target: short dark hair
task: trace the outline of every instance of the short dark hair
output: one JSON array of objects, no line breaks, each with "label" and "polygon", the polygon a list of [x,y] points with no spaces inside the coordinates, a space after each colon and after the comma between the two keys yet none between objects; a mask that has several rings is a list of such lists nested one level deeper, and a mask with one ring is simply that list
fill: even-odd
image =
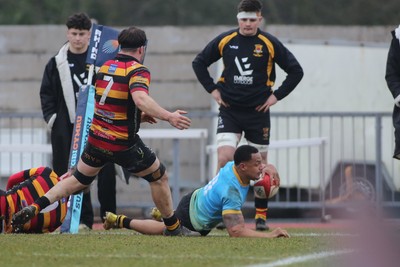
[{"label": "short dark hair", "polygon": [[262,9],[262,3],[258,0],[242,0],[238,5],[237,10],[238,8],[238,12],[244,11],[247,12],[260,12]]},{"label": "short dark hair", "polygon": [[135,49],[140,47],[146,45],[147,41],[146,35],[144,31],[136,27],[132,26],[128,28],[121,31],[118,36],[118,41],[121,47],[121,49]]},{"label": "short dark hair", "polygon": [[70,28],[81,30],[90,30],[92,25],[92,23],[89,17],[84,13],[76,13],[72,15],[67,19],[66,25],[68,29],[72,29]]},{"label": "short dark hair", "polygon": [[237,167],[240,163],[250,161],[252,157],[252,154],[258,153],[259,152],[257,148],[253,146],[249,145],[240,145],[236,150],[234,154],[234,163]]}]

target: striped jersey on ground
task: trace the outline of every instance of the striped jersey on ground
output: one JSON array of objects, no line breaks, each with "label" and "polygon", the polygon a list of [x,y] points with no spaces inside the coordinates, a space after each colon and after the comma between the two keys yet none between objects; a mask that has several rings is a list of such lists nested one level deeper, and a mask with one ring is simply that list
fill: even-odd
[{"label": "striped jersey on ground", "polygon": [[[3,229],[6,234],[12,232],[11,220],[13,214],[17,212],[22,208],[31,204],[37,199],[42,196],[60,180],[56,173],[47,167],[39,167],[22,171],[10,176],[7,185],[7,191],[2,191],[0,198],[0,209],[1,215],[4,219],[3,224]],[[65,217],[67,208],[67,199],[63,198],[62,199],[54,203],[43,210],[29,222],[24,225],[24,232],[29,233],[45,233],[54,231],[61,225]]]}]

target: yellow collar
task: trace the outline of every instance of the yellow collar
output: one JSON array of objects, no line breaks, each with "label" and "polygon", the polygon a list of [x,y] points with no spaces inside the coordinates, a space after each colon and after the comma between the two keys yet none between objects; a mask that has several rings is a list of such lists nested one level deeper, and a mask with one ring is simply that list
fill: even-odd
[{"label": "yellow collar", "polygon": [[244,183],[242,179],[238,173],[235,167],[236,166],[232,166],[234,174],[238,180],[241,185],[243,186],[247,186],[249,185],[249,181],[248,183]]}]

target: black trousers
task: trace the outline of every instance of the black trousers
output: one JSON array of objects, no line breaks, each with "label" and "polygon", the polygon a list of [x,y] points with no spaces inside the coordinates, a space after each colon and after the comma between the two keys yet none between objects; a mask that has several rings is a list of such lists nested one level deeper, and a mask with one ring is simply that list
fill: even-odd
[{"label": "black trousers", "polygon": [[104,223],[104,219],[106,211],[116,213],[116,175],[115,168],[113,163],[107,163],[101,170],[98,175],[97,180],[98,178],[98,198],[100,205],[100,218]]},{"label": "black trousers", "polygon": [[393,120],[393,124],[395,131],[394,130],[395,142],[395,146],[393,158],[400,160],[400,108],[395,105],[394,107],[392,116]]},{"label": "black trousers", "polygon": [[[56,120],[51,133],[51,138],[53,161],[53,169],[59,177],[60,176],[66,173],[68,169],[70,149],[72,139],[73,125],[69,122],[64,121],[60,120]],[[94,216],[91,198],[90,190],[83,193],[82,205],[81,216],[81,222],[91,228],[93,224],[94,220]]]}]

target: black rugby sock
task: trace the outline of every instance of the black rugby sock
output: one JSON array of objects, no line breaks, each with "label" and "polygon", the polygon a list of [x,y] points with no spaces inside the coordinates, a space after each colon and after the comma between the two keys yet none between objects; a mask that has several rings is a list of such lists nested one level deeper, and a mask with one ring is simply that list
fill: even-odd
[{"label": "black rugby sock", "polygon": [[163,221],[166,226],[166,227],[169,231],[173,231],[179,227],[180,227],[180,222],[175,215],[174,213],[171,217],[167,218],[163,218]]},{"label": "black rugby sock", "polygon": [[31,205],[36,206],[37,210],[36,208],[36,214],[40,212],[41,210],[45,208],[51,204],[49,200],[46,196],[43,196],[41,197],[35,201],[35,202]]}]

